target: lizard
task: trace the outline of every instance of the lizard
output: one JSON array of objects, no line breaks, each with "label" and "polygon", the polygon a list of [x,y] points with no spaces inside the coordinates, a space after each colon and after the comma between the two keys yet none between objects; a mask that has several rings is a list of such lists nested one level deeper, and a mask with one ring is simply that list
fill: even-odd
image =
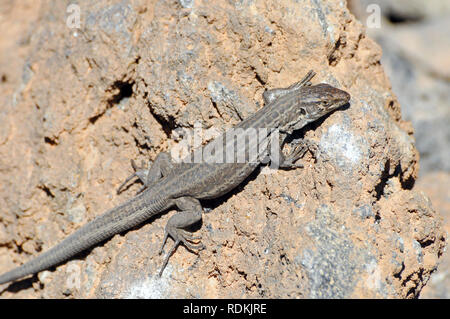
[{"label": "lizard", "polygon": [[[162,253],[169,236],[174,240],[174,244],[164,258],[159,277],[167,265],[169,258],[181,243],[189,250],[195,252],[203,248],[199,237],[195,237],[188,229],[202,219],[203,209],[200,200],[218,198],[232,190],[240,184],[260,165],[275,162],[277,167],[291,169],[303,166],[297,163],[304,155],[308,147],[305,143],[299,143],[285,156],[281,150],[289,135],[350,102],[350,94],[325,83],[312,85],[311,80],[316,74],[311,69],[304,78],[288,87],[266,90],[263,94],[264,106],[236,125],[235,129],[251,129],[268,128],[256,143],[265,146],[258,148],[249,141],[241,144],[233,138],[224,140],[217,138],[199,149],[206,150],[207,146],[215,150],[222,146],[226,153],[231,151],[231,162],[215,162],[207,161],[174,163],[167,152],[161,152],[147,169],[139,167],[131,160],[134,173],[116,190],[120,192],[131,179],[136,177],[142,182],[143,186],[134,197],[100,215],[77,230],[55,246],[20,266],[0,276],[0,284],[11,282],[61,264],[83,251],[96,245],[118,234],[140,225],[153,216],[165,212],[174,207],[178,208],[177,212],[169,218],[165,228],[160,254]],[[269,145],[273,144],[274,131],[278,132],[277,141],[280,145],[278,154],[268,154]],[[239,152],[243,152],[246,157],[241,163],[236,160]],[[257,154],[250,159],[250,150],[252,145]]]}]

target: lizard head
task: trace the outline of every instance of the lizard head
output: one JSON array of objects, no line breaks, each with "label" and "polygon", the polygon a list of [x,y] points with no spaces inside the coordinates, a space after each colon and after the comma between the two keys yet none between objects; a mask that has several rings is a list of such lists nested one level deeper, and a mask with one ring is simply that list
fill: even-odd
[{"label": "lizard head", "polygon": [[301,96],[302,96],[298,106],[300,114],[304,113],[306,118],[309,118],[313,121],[321,117],[346,104],[350,102],[350,94],[325,83],[321,83],[316,85],[303,87]]},{"label": "lizard head", "polygon": [[287,117],[281,126],[283,130],[290,131],[300,129],[307,124],[316,120],[340,107],[350,102],[350,94],[325,83],[321,83],[313,86],[304,86],[299,89],[298,97],[294,103],[287,103],[283,105],[288,109],[281,111],[288,116]]}]

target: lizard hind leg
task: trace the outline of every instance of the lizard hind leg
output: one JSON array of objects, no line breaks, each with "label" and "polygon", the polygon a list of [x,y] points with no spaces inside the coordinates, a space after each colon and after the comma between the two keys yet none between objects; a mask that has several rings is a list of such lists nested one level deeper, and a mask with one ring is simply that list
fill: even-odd
[{"label": "lizard hind leg", "polygon": [[200,239],[200,237],[193,236],[192,233],[185,229],[198,222],[202,219],[202,207],[199,201],[192,197],[181,197],[176,199],[175,200],[175,204],[181,211],[172,216],[166,224],[164,237],[161,248],[159,253],[161,254],[168,238],[170,236],[175,242],[173,246],[167,254],[163,262],[159,275],[160,277],[165,268],[170,257],[181,243],[182,244],[191,251],[195,252],[205,247],[200,243],[192,243],[195,241]]},{"label": "lizard hind leg", "polygon": [[143,183],[143,186],[139,189],[137,193],[139,193],[166,175],[172,170],[174,165],[171,160],[169,154],[165,152],[160,152],[156,157],[152,165],[148,164],[146,169],[144,161],[142,161],[141,167],[138,167],[134,161],[135,160],[131,160],[131,165],[134,171],[119,187],[116,192],[119,193],[124,189],[125,185],[135,177],[141,182]]}]

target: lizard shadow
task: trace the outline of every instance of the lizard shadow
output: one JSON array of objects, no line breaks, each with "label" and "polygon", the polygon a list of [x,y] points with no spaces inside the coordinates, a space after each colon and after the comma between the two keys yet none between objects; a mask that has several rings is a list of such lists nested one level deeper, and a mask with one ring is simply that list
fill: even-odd
[{"label": "lizard shadow", "polygon": [[[6,288],[0,291],[0,296],[3,292],[7,291],[12,293],[16,293],[26,289],[33,288],[33,284],[39,281],[37,272],[30,277],[26,277],[22,279],[19,279],[15,281],[10,283]],[[52,272],[56,271],[57,267],[67,263],[69,261],[79,260],[83,260],[91,253],[93,249],[97,247],[102,246],[112,238],[110,238],[105,240],[97,245],[91,248],[87,249],[68,259],[52,266],[45,270]],[[40,283],[40,288],[44,288],[44,284]]]},{"label": "lizard shadow", "polygon": [[16,293],[22,290],[28,289],[33,287],[33,283],[38,281],[37,273],[36,275],[35,273],[32,277],[22,279],[11,283],[4,289],[0,291],[0,295],[4,292],[9,291],[7,292]]}]

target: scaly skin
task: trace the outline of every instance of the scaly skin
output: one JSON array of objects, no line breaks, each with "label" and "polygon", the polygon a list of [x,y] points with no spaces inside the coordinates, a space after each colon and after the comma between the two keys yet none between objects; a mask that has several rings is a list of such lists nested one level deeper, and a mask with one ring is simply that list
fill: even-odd
[{"label": "scaly skin", "polygon": [[[248,145],[237,142],[243,136],[230,139],[217,138],[202,148],[202,152],[222,146],[227,154],[232,154],[232,162],[220,163],[212,163],[207,156],[200,163],[185,163],[173,164],[166,153],[161,153],[148,171],[138,169],[133,163],[136,173],[132,176],[137,176],[144,184],[144,190],[135,197],[101,215],[81,228],[54,247],[28,262],[0,276],[0,285],[41,271],[64,262],[82,251],[95,245],[119,233],[139,225],[154,215],[165,211],[175,206],[181,211],[172,216],[167,223],[161,252],[168,236],[172,237],[176,242],[165,258],[160,274],[166,265],[170,256],[181,242],[192,251],[201,248],[201,244],[193,244],[196,239],[184,229],[200,220],[202,215],[202,207],[199,200],[219,197],[233,189],[249,176],[260,163],[267,161],[268,155],[273,162],[275,154],[267,154],[268,147],[258,147],[265,144],[272,145],[275,131],[270,129],[278,129],[279,139],[281,146],[289,134],[326,115],[349,102],[350,94],[326,84],[311,85],[310,81],[314,74],[311,70],[303,80],[294,84],[287,88],[270,90],[264,93],[265,106],[235,127],[241,129],[267,129],[256,143],[256,153],[250,153]],[[287,158],[281,153],[275,155],[280,156],[276,161],[279,167],[286,168],[298,167],[293,163],[305,153],[295,149]],[[238,162],[238,154],[244,154],[245,161]],[[250,160],[250,154],[257,154]]]}]

